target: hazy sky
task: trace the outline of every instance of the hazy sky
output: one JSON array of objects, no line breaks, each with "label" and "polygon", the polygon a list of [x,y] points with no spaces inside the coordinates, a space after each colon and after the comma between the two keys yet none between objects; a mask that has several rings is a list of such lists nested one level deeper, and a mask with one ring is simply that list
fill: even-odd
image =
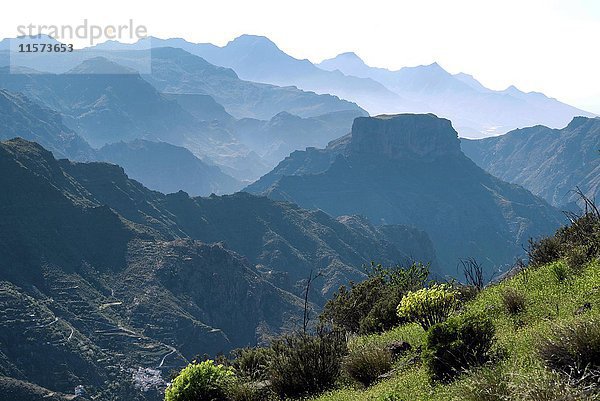
[{"label": "hazy sky", "polygon": [[173,0],[157,2],[112,0],[94,1],[7,1],[0,16],[0,36],[15,37],[17,25],[46,25],[81,24],[84,18],[97,25],[124,24],[130,19],[146,26],[151,35],[161,37],[182,37],[193,42],[210,42],[221,45],[241,34],[248,33],[268,36],[283,50],[292,56],[317,62],[345,51],[354,51],[370,65],[394,69],[437,61],[451,73],[464,72],[472,74],[488,87],[501,90],[512,83],[524,91],[539,91],[600,115],[600,0],[422,0],[416,1],[394,0],[345,1],[331,0],[229,0],[193,1]]}]

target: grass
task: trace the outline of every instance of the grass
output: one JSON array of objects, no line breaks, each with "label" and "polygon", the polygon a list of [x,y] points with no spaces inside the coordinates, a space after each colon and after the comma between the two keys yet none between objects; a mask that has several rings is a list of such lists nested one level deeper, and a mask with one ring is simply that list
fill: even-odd
[{"label": "grass", "polygon": [[[522,391],[522,400],[537,397],[541,399],[539,395],[527,395],[533,392],[530,380],[544,384],[543,380],[551,381],[552,377],[543,366],[536,350],[540,341],[550,335],[552,327],[558,323],[567,324],[580,318],[574,312],[587,302],[593,307],[582,316],[600,316],[600,261],[594,260],[577,273],[569,269],[563,260],[537,268],[527,269],[510,279],[484,289],[475,299],[464,305],[464,311],[481,311],[492,318],[497,332],[498,346],[507,356],[489,374],[505,377],[512,392]],[[486,376],[479,371],[464,375],[456,382],[446,385],[430,383],[426,371],[412,353],[395,364],[394,375],[366,389],[347,386],[314,398],[313,401],[434,401],[465,400],[465,393],[469,387]],[[349,344],[350,348],[367,345],[384,346],[395,341],[405,341],[410,343],[414,350],[423,344],[425,332],[419,325],[411,324],[381,334],[351,338]],[[508,314],[503,304],[503,295],[509,286],[524,295],[526,307],[520,314]],[[550,396],[548,400],[557,399]]]}]

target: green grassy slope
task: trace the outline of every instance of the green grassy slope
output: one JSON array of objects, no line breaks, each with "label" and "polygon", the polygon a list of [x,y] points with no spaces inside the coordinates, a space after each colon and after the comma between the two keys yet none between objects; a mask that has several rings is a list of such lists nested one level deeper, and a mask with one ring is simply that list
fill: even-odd
[{"label": "green grassy slope", "polygon": [[[551,375],[543,366],[537,354],[537,345],[552,332],[552,328],[558,325],[568,325],[579,319],[600,318],[600,261],[596,259],[577,272],[570,270],[563,261],[554,262],[540,267],[527,269],[513,277],[485,289],[473,300],[467,303],[460,313],[483,312],[491,317],[496,328],[497,346],[505,351],[506,357],[493,367],[480,369],[463,375],[456,381],[448,385],[432,384],[416,353],[407,356],[396,363],[393,375],[366,389],[349,386],[323,395],[314,399],[320,401],[349,401],[364,400],[383,401],[514,400],[527,400],[592,399],[596,398],[571,398],[572,391],[553,379]],[[425,332],[418,325],[412,324],[399,327],[379,335],[356,337],[350,341],[350,349],[362,345],[387,345],[394,341],[407,341],[416,349],[425,342]],[[526,295],[525,311],[515,316],[508,315],[503,306],[502,294],[506,287],[511,287]],[[592,307],[581,313],[580,308],[588,302]],[[484,388],[488,394],[475,393],[474,388]],[[566,278],[559,280],[560,272],[566,272]],[[506,393],[504,399],[493,393]],[[561,398],[564,393],[570,398]]]}]

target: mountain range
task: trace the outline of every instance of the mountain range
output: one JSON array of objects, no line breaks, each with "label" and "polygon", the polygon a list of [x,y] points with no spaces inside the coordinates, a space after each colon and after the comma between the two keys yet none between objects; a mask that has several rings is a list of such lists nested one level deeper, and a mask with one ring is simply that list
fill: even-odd
[{"label": "mountain range", "polygon": [[455,275],[457,265],[462,258],[473,257],[485,266],[489,275],[491,269],[510,265],[521,252],[528,239],[553,232],[563,221],[560,212],[519,186],[508,184],[483,171],[461,152],[458,136],[450,121],[431,115],[408,115],[361,117],[355,120],[350,134],[332,143],[325,149],[311,149],[295,152],[283,161],[270,173],[245,189],[250,192],[266,195],[273,199],[290,201],[309,209],[320,209],[332,215],[357,214],[365,216],[374,224],[402,224],[425,230],[431,237],[444,274]]},{"label": "mountain range", "polygon": [[445,70],[437,63],[414,67],[405,67],[395,71],[367,66],[355,53],[342,53],[334,58],[323,61],[318,66],[327,70],[335,70],[360,77],[368,77],[381,83],[396,93],[420,105],[425,109],[408,111],[431,112],[451,120],[462,137],[477,138],[501,134],[517,128],[539,124],[543,124],[552,127],[563,127],[575,116],[592,116],[594,115],[566,104],[537,92],[526,93],[513,86],[501,91],[496,91],[486,88],[472,76],[462,73],[452,75]]},{"label": "mountain range", "polygon": [[[575,208],[576,196],[568,192],[578,186],[590,197],[598,196],[600,185],[600,119],[539,93],[524,93],[513,87],[503,91],[489,90],[469,74],[450,74],[437,63],[394,71],[370,67],[352,52],[315,64],[289,56],[266,37],[243,35],[224,46],[150,37],[133,44],[110,42],[64,54],[35,54],[9,59],[11,40],[0,41],[0,227],[0,390],[23,400],[71,400],[76,389],[85,393],[76,399],[154,401],[161,399],[170,373],[195,358],[268,341],[274,335],[301,327],[307,278],[316,275],[307,295],[309,311],[317,312],[340,286],[365,279],[364,266],[376,261],[386,266],[420,261],[429,265],[435,279],[463,278],[457,267],[463,258],[474,257],[485,268],[485,280],[513,265],[529,239],[552,233],[566,221],[558,208]],[[458,138],[496,135],[520,127],[504,135],[474,140]],[[42,37],[19,40],[53,40]]]},{"label": "mountain range", "polygon": [[[13,65],[0,68],[0,86],[13,92],[21,92],[35,102],[61,114],[65,125],[79,134],[96,148],[109,143],[139,139],[161,141],[188,148],[198,157],[210,164],[215,164],[237,179],[251,181],[266,173],[279,161],[278,156],[295,149],[325,143],[350,127],[353,117],[367,114],[356,105],[329,95],[318,95],[289,87],[284,88],[240,80],[232,70],[212,65],[199,57],[176,48],[158,48],[151,51],[152,75],[141,75],[134,69],[149,57],[146,51],[103,52],[101,57],[96,53],[77,51],[64,56],[63,68],[71,66],[66,72],[49,74],[27,69],[16,71]],[[239,130],[246,127],[256,132],[258,122],[252,125],[235,123],[236,118],[269,120],[281,112],[290,113],[306,119],[333,114],[335,118],[323,117],[327,124],[322,133],[323,140],[315,143],[316,134],[295,137],[294,143],[275,151],[279,155],[267,155],[267,162],[238,140],[238,136],[248,138],[249,134]],[[280,118],[278,129],[280,134],[298,130],[294,127],[282,126]],[[45,68],[40,61],[39,68]]]},{"label": "mountain range", "polygon": [[573,191],[578,187],[589,199],[600,199],[600,118],[576,117],[563,129],[552,129],[541,125],[515,130],[499,137],[476,140],[461,140],[462,151],[483,169],[503,180],[521,185],[554,206],[561,207],[580,201],[579,196]]},{"label": "mountain range", "polygon": [[520,127],[542,124],[555,128],[563,127],[575,116],[595,116],[537,92],[526,93],[512,86],[500,91],[488,89],[472,76],[464,73],[450,74],[437,63],[412,67],[405,67],[395,71],[369,66],[353,52],[347,52],[317,64],[295,58],[280,50],[275,43],[265,37],[252,35],[242,35],[221,47],[206,43],[192,43],[180,38],[172,39],[146,38],[133,45],[110,42],[93,47],[93,51],[123,51],[127,49],[149,49],[166,46],[179,48],[199,56],[213,64],[233,69],[243,79],[279,85],[292,85],[305,90],[333,94],[356,103],[372,114],[409,112],[416,113],[432,112],[453,121],[461,137],[478,138],[501,134]]}]

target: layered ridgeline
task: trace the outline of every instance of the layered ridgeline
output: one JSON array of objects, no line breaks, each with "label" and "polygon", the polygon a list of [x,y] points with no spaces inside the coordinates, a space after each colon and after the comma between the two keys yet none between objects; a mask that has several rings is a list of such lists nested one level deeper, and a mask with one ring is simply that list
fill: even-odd
[{"label": "layered ridgeline", "polygon": [[0,260],[0,377],[1,388],[18,388],[23,397],[55,391],[70,395],[81,384],[91,399],[156,400],[170,370],[179,367],[198,353],[214,353],[249,344],[287,327],[296,327],[302,315],[301,288],[311,269],[324,275],[313,283],[310,299],[318,304],[341,284],[362,277],[360,266],[373,260],[391,263],[413,258],[435,262],[432,246],[424,232],[399,226],[376,227],[357,217],[334,219],[321,212],[306,211],[295,206],[243,193],[226,197],[191,198],[183,192],[167,195],[151,191],[127,177],[119,166],[102,163],[77,163],[54,159],[51,153],[35,143],[17,139],[0,143]]},{"label": "layered ridgeline", "polygon": [[[330,95],[319,95],[289,87],[284,88],[240,80],[232,70],[212,65],[199,57],[176,48],[157,48],[150,52],[133,50],[120,52],[78,51],[64,56],[61,74],[43,74],[33,70],[4,67],[0,68],[0,88],[23,93],[33,101],[61,113],[65,125],[79,134],[95,147],[117,142],[139,139],[165,142],[187,148],[204,161],[218,165],[228,174],[240,180],[253,181],[270,170],[290,151],[308,146],[319,146],[349,130],[353,118],[367,114],[357,105]],[[139,74],[137,68],[152,63],[152,74]],[[32,63],[43,70],[45,66],[40,59],[40,65]],[[282,114],[298,118],[281,118]]]},{"label": "layered ridgeline", "polygon": [[182,107],[174,100],[164,96],[138,74],[105,58],[93,58],[85,61],[66,74],[12,73],[6,68],[0,70],[0,86],[13,92],[21,92],[35,102],[57,111],[62,115],[64,124],[79,134],[94,147],[99,147],[109,143],[139,139],[162,141],[192,149],[196,155],[202,158],[214,158],[217,163],[232,167],[234,171],[238,166],[242,171],[246,169],[246,164],[253,164],[253,154],[235,139],[228,130],[207,121],[200,121]]},{"label": "layered ridgeline", "polygon": [[461,136],[476,138],[504,133],[516,128],[538,124],[559,127],[566,125],[574,116],[591,114],[536,92],[524,93],[513,86],[501,91],[489,90],[473,77],[464,73],[450,74],[437,63],[413,67],[405,67],[395,71],[369,66],[354,53],[344,53],[316,65],[307,60],[299,60],[285,53],[266,37],[250,35],[242,35],[221,47],[206,43],[192,43],[180,38],[170,39],[146,38],[134,44],[111,42],[88,49],[95,51],[146,49],[165,47],[179,48],[204,59],[213,64],[233,69],[243,79],[285,86],[292,85],[301,89],[330,94],[355,102],[372,114],[409,112],[416,113],[432,112],[453,121]]},{"label": "layered ridgeline", "polygon": [[516,130],[499,137],[476,140],[462,140],[461,145],[463,152],[482,168],[501,179],[521,185],[550,203],[558,207],[579,201],[579,196],[572,191],[577,187],[591,199],[600,199],[600,118],[577,117],[563,129],[553,129],[543,126],[537,126]]},{"label": "layered ridgeline", "polygon": [[166,193],[175,192],[182,189],[193,195],[202,195],[232,193],[244,186],[241,182],[222,172],[220,168],[206,163],[195,156],[187,149],[164,143],[160,143],[143,140],[135,140],[131,142],[120,142],[105,146],[99,150],[93,149],[85,140],[72,130],[64,125],[60,114],[42,106],[21,94],[0,90],[0,119],[2,123],[0,130],[0,139],[5,140],[19,137],[38,142],[53,153],[56,158],[66,158],[74,160],[100,160],[122,165],[129,176],[141,182],[148,187]]},{"label": "layered ridgeline", "polygon": [[53,153],[57,158],[69,158],[77,160],[86,160],[94,158],[94,152],[87,142],[69,128],[65,126],[59,113],[39,105],[21,94],[0,89],[0,140],[11,139],[18,136],[41,144]]},{"label": "layered ridgeline", "polygon": [[514,262],[515,257],[521,253],[529,238],[552,232],[561,222],[561,213],[519,186],[506,183],[490,175],[477,166],[461,152],[457,134],[448,120],[429,115],[402,115],[355,119],[351,134],[331,143],[325,150],[310,149],[292,154],[278,165],[276,169],[246,189],[250,192],[266,194],[273,199],[288,200],[308,209],[319,208],[332,215],[357,214],[365,216],[374,224],[403,224],[413,226],[426,231],[432,239],[445,274],[457,275],[456,266],[460,258],[475,257],[488,268],[501,267]]},{"label": "layered ridgeline", "polygon": [[557,128],[565,125],[576,115],[592,116],[594,115],[537,92],[526,93],[513,86],[501,91],[489,90],[472,76],[464,73],[450,74],[437,63],[413,67],[405,67],[395,71],[369,66],[354,53],[342,53],[334,58],[322,62],[317,66],[326,70],[337,70],[349,75],[373,79],[404,98],[409,99],[416,104],[405,111],[418,112],[431,112],[451,120],[462,137],[479,138],[501,134],[520,127],[542,124]]},{"label": "layered ridgeline", "polygon": [[338,71],[327,71],[316,66],[308,60],[299,60],[285,53],[266,37],[251,35],[242,35],[222,47],[206,43],[192,43],[180,38],[167,39],[151,38],[143,39],[135,44],[125,44],[114,42],[97,45],[92,50],[111,50],[146,49],[162,47],[180,48],[190,53],[201,57],[212,64],[233,69],[241,79],[272,84],[285,87],[292,86],[305,90],[323,94],[333,94],[350,101],[358,103],[364,108],[374,112],[392,108],[405,107],[409,102],[387,88],[372,79],[346,75]]}]

